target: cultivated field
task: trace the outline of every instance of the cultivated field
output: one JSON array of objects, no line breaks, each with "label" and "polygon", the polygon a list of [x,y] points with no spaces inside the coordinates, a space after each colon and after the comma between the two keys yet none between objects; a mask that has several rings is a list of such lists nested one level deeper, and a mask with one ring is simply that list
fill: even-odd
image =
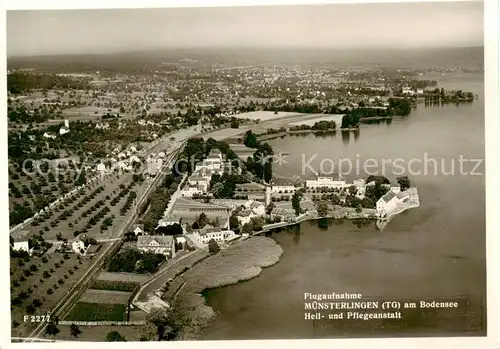
[{"label": "cultivated field", "polygon": [[106,337],[109,332],[117,331],[124,337],[126,341],[139,341],[142,333],[142,328],[145,326],[110,326],[106,325],[92,326],[78,326],[81,332],[76,338],[71,335],[70,325],[59,325],[58,327],[60,331],[56,336],[44,334],[42,338],[64,341],[78,341],[101,342],[106,342]]},{"label": "cultivated field", "polygon": [[138,283],[142,283],[148,281],[149,277],[145,275],[136,274],[128,273],[116,273],[112,272],[102,271],[96,278],[96,280],[109,281],[117,281],[123,283],[127,282]]},{"label": "cultivated field", "polygon": [[[120,176],[114,175],[109,179],[93,183],[65,203],[59,204],[53,207],[52,212],[46,215],[45,218],[40,217],[38,221],[30,224],[24,230],[28,231],[31,235],[40,234],[48,241],[53,241],[59,238],[71,240],[79,232],[83,232],[87,235],[98,239],[102,239],[116,237],[120,227],[124,224],[128,217],[126,214],[122,215],[121,210],[124,206],[131,191],[135,191],[139,195],[147,185],[147,182],[139,183],[132,183],[132,173],[126,173]],[[106,224],[106,229],[101,229],[103,222],[107,218],[111,218],[111,225]],[[104,212],[100,218],[95,218],[100,212]]]},{"label": "cultivated field", "polygon": [[266,121],[274,120],[282,118],[295,116],[304,115],[303,114],[295,112],[280,112],[276,114],[272,111],[253,111],[255,112],[240,113],[242,114],[233,115],[237,118],[242,119],[246,119]]},{"label": "cultivated field", "polygon": [[252,128],[249,126],[242,126],[237,129],[229,128],[212,131],[203,134],[203,138],[206,140],[210,138],[212,138],[218,141],[224,140],[228,138],[232,138],[243,134],[248,130]]},{"label": "cultivated field", "polygon": [[94,121],[101,120],[102,115],[108,113],[115,114],[119,112],[117,108],[110,108],[91,106],[84,106],[86,107],[67,109],[63,111],[63,117],[71,122],[76,120],[83,121],[90,121],[88,120]]},{"label": "cultivated field", "polygon": [[223,206],[216,205],[209,203],[199,202],[190,198],[184,198],[180,197],[175,201],[173,206],[173,210],[184,211],[190,211],[194,209],[201,211],[205,211],[207,213],[213,210],[221,211],[225,212],[226,208]]},{"label": "cultivated field", "polygon": [[80,298],[64,319],[70,321],[127,321],[128,304],[135,291],[139,289],[139,282],[126,280],[131,279],[131,275],[125,275],[120,273],[121,279],[126,281],[118,281],[119,277],[113,273],[104,273],[104,277],[116,279],[114,280],[93,280],[90,286]]},{"label": "cultivated field", "polygon": [[295,126],[296,125],[306,125],[311,126],[320,121],[335,121],[339,129],[342,123],[342,119],[343,115],[339,114],[312,114],[310,119],[309,116],[306,120],[302,121],[298,121],[290,123],[289,125]]},{"label": "cultivated field", "polygon": [[139,287],[139,282],[128,281],[102,280],[93,280],[92,285],[91,283],[90,289],[103,290],[117,291],[126,292],[132,292]]},{"label": "cultivated field", "polygon": [[[218,218],[221,225],[227,221],[228,217],[227,209],[225,207],[209,204],[201,203],[196,201],[189,198],[178,198],[173,205],[172,212],[182,216],[182,220],[184,223],[188,223],[192,224],[201,213],[204,212],[209,220],[213,220]],[[210,210],[210,208],[216,208],[216,210]]]},{"label": "cultivated field", "polygon": [[[90,265],[91,261],[87,259],[81,258],[74,254],[57,254],[47,255],[40,258],[31,257],[29,261],[19,258],[11,258],[11,315],[13,324],[12,337],[19,337],[26,336],[33,327],[37,325],[36,323],[24,323],[23,319],[23,315],[29,315],[32,310],[34,315],[43,315],[49,313],[52,309],[83,275]],[[41,304],[37,305],[37,299]]]},{"label": "cultivated field", "polygon": [[73,307],[69,313],[65,316],[63,320],[70,321],[127,321],[127,304],[92,303],[79,302]]},{"label": "cultivated field", "polygon": [[127,304],[133,292],[128,292],[114,291],[104,290],[88,289],[81,297],[79,301],[81,303],[90,303],[113,304]]}]

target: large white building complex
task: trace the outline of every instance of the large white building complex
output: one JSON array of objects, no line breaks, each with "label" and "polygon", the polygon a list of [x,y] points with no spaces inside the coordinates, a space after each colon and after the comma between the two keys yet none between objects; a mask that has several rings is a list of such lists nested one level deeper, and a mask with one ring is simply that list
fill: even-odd
[{"label": "large white building complex", "polygon": [[316,178],[317,179],[310,180],[306,180],[306,187],[309,188],[342,188],[346,186],[346,182],[342,176],[340,174],[335,176],[329,176],[318,174],[317,173]]}]

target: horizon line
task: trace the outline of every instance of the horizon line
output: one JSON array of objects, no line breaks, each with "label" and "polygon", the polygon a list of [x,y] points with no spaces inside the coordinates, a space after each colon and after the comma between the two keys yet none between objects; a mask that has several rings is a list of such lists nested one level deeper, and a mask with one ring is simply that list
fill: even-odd
[{"label": "horizon line", "polygon": [[6,54],[6,59],[32,58],[74,56],[102,56],[122,54],[133,53],[141,53],[156,52],[176,50],[231,50],[235,49],[246,50],[284,50],[297,49],[302,50],[306,49],[313,50],[348,51],[373,51],[378,50],[401,51],[424,50],[462,49],[484,49],[484,42],[483,44],[471,45],[437,46],[438,45],[426,46],[403,46],[399,47],[389,46],[363,46],[341,47],[296,45],[284,46],[268,46],[264,45],[260,46],[253,45],[251,46],[229,46],[223,45],[201,46],[177,46],[150,48],[116,50],[104,52],[77,52],[55,53],[30,54],[22,55],[19,54],[13,55]]}]

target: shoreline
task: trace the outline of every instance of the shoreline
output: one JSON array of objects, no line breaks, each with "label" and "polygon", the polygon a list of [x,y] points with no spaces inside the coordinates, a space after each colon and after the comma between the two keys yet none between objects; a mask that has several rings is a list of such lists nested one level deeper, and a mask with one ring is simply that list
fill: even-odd
[{"label": "shoreline", "polygon": [[278,243],[269,237],[255,236],[236,243],[207,258],[172,281],[170,290],[165,293],[164,300],[181,309],[182,315],[186,320],[178,340],[197,340],[202,330],[210,325],[216,316],[214,309],[206,304],[206,300],[202,293],[206,291],[232,285],[258,277],[264,269],[272,266],[278,263],[284,251]]},{"label": "shoreline", "polygon": [[332,134],[338,132],[336,131],[344,132],[353,131],[357,131],[361,129],[359,128],[340,128],[338,129],[316,130],[293,130],[270,134],[264,134],[257,137],[258,142],[259,141],[263,141],[277,138],[289,135],[299,134],[320,133],[325,133]]}]

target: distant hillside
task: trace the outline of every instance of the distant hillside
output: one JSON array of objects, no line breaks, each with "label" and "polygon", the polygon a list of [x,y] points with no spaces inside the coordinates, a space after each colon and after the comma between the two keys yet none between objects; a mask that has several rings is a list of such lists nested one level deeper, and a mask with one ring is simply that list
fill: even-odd
[{"label": "distant hillside", "polygon": [[137,73],[153,69],[167,62],[183,62],[183,64],[205,64],[209,65],[217,63],[235,66],[256,65],[266,63],[278,63],[299,64],[312,67],[320,65],[334,66],[339,68],[356,67],[373,67],[377,66],[407,68],[448,68],[461,67],[469,69],[483,69],[484,55],[484,47],[467,47],[463,48],[403,49],[363,49],[341,50],[314,48],[199,48],[125,52],[108,54],[68,55],[49,56],[17,57],[8,59],[8,69],[33,68],[37,70],[59,72],[86,72],[105,71],[114,72]]}]

